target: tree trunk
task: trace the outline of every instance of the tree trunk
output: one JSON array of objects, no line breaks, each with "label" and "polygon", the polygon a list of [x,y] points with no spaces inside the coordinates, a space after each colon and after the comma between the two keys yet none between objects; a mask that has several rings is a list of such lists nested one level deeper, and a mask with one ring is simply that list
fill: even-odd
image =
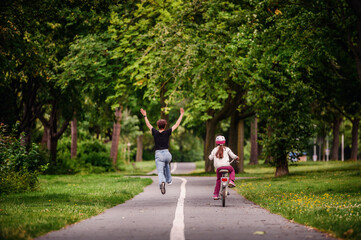
[{"label": "tree trunk", "polygon": [[121,110],[122,112],[122,108],[121,106],[115,110],[115,121],[113,125],[113,129],[112,142],[110,153],[110,158],[112,159],[113,165],[116,169],[117,158],[118,154],[118,150],[120,134],[120,130],[121,126],[120,123],[122,115]]},{"label": "tree trunk", "polygon": [[47,146],[50,153],[50,156],[53,167],[57,165],[56,157],[57,149],[57,143],[59,139],[69,125],[69,121],[67,120],[64,121],[61,128],[58,131],[58,108],[57,101],[53,100],[51,104],[52,108],[50,115],[49,120],[46,120],[43,115],[44,113],[39,108],[36,112],[37,116],[42,123],[44,127],[45,134],[47,135]]},{"label": "tree trunk", "polygon": [[333,125],[333,140],[332,151],[332,155],[331,159],[334,160],[339,160],[338,156],[339,156],[338,152],[339,146],[339,136],[340,126],[342,122],[342,118],[336,118]]},{"label": "tree trunk", "polygon": [[136,158],[136,162],[140,162],[142,161],[143,149],[143,135],[139,135],[138,137],[137,135],[137,149]]},{"label": "tree trunk", "polygon": [[263,149],[263,145],[262,145],[258,143],[257,144],[258,148],[257,155],[258,153],[258,158],[261,158]]},{"label": "tree trunk", "polygon": [[44,127],[43,137],[42,135],[41,145],[45,147],[44,148],[50,149],[50,145],[48,145],[49,139],[49,128],[45,127],[47,126],[42,126]]},{"label": "tree trunk", "polygon": [[63,133],[67,127],[69,123],[69,121],[64,122],[62,127],[58,132],[57,127],[57,117],[55,113],[52,118],[51,116],[49,123],[50,123],[48,143],[48,147],[50,154],[51,160],[53,164],[53,166],[57,166],[57,159],[56,161],[57,153],[57,147],[58,141],[60,137]]},{"label": "tree trunk", "polygon": [[75,158],[77,154],[77,119],[75,115],[73,119],[71,122],[71,158]]},{"label": "tree trunk", "polygon": [[351,158],[349,159],[353,160],[357,160],[358,148],[358,132],[359,128],[360,118],[356,118],[352,120],[352,141]]},{"label": "tree trunk", "polygon": [[[273,161],[273,157],[271,155],[267,155],[266,157],[265,155],[265,162],[263,163],[267,164],[271,163]],[[268,137],[272,137],[271,136],[273,133],[273,131],[271,127],[269,125],[267,128],[267,133]]]},{"label": "tree trunk", "polygon": [[322,141],[322,161],[326,161],[326,137],[324,136],[321,137]]},{"label": "tree trunk", "polygon": [[234,112],[231,116],[230,126],[229,128],[228,137],[227,141],[226,141],[229,148],[237,155],[237,143],[238,139],[237,126],[237,112]]},{"label": "tree trunk", "polygon": [[240,101],[242,95],[238,94],[236,97],[232,97],[230,93],[227,99],[223,105],[222,109],[216,112],[214,110],[210,109],[208,111],[208,115],[213,117],[212,118],[212,119],[207,120],[206,123],[206,134],[204,144],[204,149],[205,171],[207,172],[214,172],[214,167],[213,162],[211,162],[208,158],[208,157],[212,150],[215,146],[215,133],[218,122],[230,116],[236,111]]},{"label": "tree trunk", "polygon": [[128,156],[128,161],[127,161],[129,165],[130,163],[130,153],[131,155],[130,150],[130,143],[128,139],[127,143],[128,141],[127,146],[128,147],[127,151],[128,149],[127,153],[128,151],[127,158]]},{"label": "tree trunk", "polygon": [[52,163],[53,166],[57,166],[56,156],[57,154],[57,148],[58,138],[54,137],[55,136],[50,135],[49,142],[49,148],[50,156]]},{"label": "tree trunk", "polygon": [[288,163],[287,159],[287,155],[284,156],[277,159],[276,160],[277,163],[275,175],[277,177],[284,176],[289,174]]},{"label": "tree trunk", "polygon": [[254,117],[251,122],[251,137],[250,135],[251,139],[251,150],[250,163],[251,165],[255,165],[258,164],[258,151],[257,134],[257,117]]},{"label": "tree trunk", "polygon": [[23,85],[22,92],[22,100],[23,112],[22,117],[20,123],[20,131],[25,133],[25,135],[21,142],[22,145],[25,146],[29,147],[31,143],[31,141],[32,129],[35,123],[36,119],[36,99],[38,88],[39,88],[38,79],[29,79],[28,83]]},{"label": "tree trunk", "polygon": [[[238,121],[238,113],[237,111],[233,111],[235,112],[231,115],[231,119],[230,126],[228,136],[228,146],[237,156],[238,154],[238,147],[237,149],[238,141],[238,133],[237,129]],[[238,162],[234,162],[231,164],[234,169],[236,173],[239,173],[239,167],[237,163]]]},{"label": "tree trunk", "polygon": [[206,130],[204,154],[205,166],[205,172],[214,172],[214,168],[213,161],[210,161],[208,157],[215,146],[215,134],[217,121],[214,120],[214,119],[210,119],[206,121]]},{"label": "tree trunk", "polygon": [[[22,123],[23,125],[22,132],[24,133],[24,137],[21,138],[21,142],[20,142],[22,146],[24,146],[29,147],[31,144],[32,128],[34,121],[32,120],[25,120],[27,121]],[[26,118],[28,118],[27,116]]]},{"label": "tree trunk", "polygon": [[169,128],[169,114],[165,113],[167,112],[167,105],[165,101],[166,99],[165,95],[166,91],[166,85],[163,85],[160,91],[160,96],[161,112],[161,119],[162,119],[166,120],[168,124],[167,124]]},{"label": "tree trunk", "polygon": [[237,150],[237,154],[239,158],[239,162],[237,164],[238,172],[236,173],[244,173],[244,120],[242,119],[238,121],[237,128],[238,135]]}]

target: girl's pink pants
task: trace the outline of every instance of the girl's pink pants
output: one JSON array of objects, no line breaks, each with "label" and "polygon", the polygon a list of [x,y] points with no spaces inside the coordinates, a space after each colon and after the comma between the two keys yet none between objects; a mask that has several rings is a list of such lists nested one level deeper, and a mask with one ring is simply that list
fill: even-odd
[{"label": "girl's pink pants", "polygon": [[235,172],[233,167],[231,166],[222,166],[224,167],[219,167],[216,172],[217,176],[216,185],[214,191],[214,195],[216,195],[218,196],[220,190],[221,178],[222,174],[218,171],[222,169],[227,169],[229,172],[229,176],[230,180],[234,181],[235,179]]}]

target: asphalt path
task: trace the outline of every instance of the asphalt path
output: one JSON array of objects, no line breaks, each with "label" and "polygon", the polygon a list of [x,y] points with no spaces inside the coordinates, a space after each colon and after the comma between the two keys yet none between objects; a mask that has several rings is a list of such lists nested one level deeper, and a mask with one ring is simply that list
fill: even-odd
[{"label": "asphalt path", "polygon": [[[192,239],[196,240],[243,239],[249,240],[270,239],[300,240],[307,239],[332,239],[325,234],[296,223],[291,222],[278,215],[270,213],[266,210],[254,204],[231,190],[226,202],[226,207],[222,207],[221,201],[211,199],[215,183],[215,177],[173,177],[173,184],[166,187],[166,194],[162,195],[159,189],[157,176],[147,176],[153,179],[153,183],[141,193],[124,203],[107,210],[99,215],[37,238],[42,240],[49,239],[111,239],[161,240]],[[172,164],[173,173],[186,172],[192,171],[189,164],[185,164],[186,171],[182,163]]]},{"label": "asphalt path", "polygon": [[[196,166],[195,167],[195,163],[191,162],[183,162],[179,163],[177,162],[173,162],[175,163],[171,163],[171,172],[174,174],[186,174],[190,173],[194,171]],[[148,175],[157,174],[157,170],[155,168],[154,170],[148,173]]]}]

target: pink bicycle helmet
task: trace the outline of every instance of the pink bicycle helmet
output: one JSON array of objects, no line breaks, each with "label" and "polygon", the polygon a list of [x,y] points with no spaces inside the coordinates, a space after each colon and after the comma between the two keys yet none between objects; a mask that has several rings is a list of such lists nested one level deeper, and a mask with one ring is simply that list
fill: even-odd
[{"label": "pink bicycle helmet", "polygon": [[223,136],[217,136],[216,139],[216,144],[219,145],[224,145],[226,141],[225,137]]}]

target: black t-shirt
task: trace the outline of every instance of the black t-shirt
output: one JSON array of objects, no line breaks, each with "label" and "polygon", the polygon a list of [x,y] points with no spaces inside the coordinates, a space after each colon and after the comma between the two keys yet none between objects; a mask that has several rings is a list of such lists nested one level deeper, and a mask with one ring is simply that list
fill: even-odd
[{"label": "black t-shirt", "polygon": [[152,134],[154,138],[155,146],[155,150],[159,150],[168,149],[169,147],[169,138],[172,132],[172,128],[170,128],[162,132],[160,132],[154,128],[152,128]]}]

